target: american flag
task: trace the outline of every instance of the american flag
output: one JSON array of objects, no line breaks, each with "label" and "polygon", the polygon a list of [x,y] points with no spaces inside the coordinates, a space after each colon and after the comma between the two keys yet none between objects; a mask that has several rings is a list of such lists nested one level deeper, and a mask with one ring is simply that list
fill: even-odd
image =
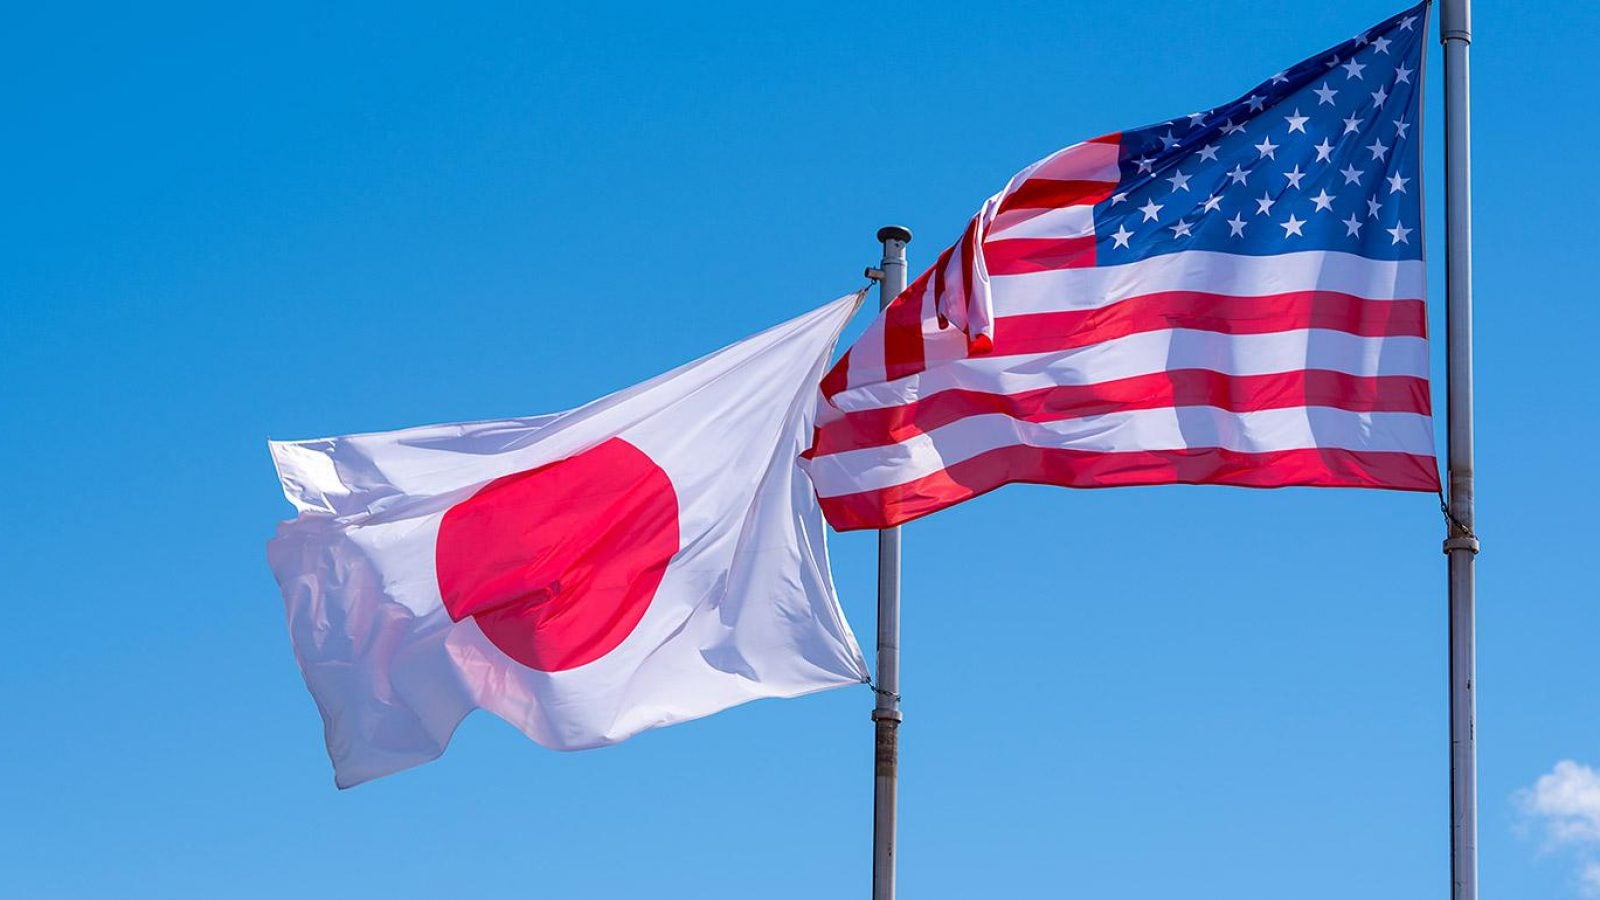
[{"label": "american flag", "polygon": [[1438,491],[1428,379],[1420,162],[1420,109],[1426,2],[1271,77],[1231,103],[1070,146],[1026,168],[982,206],[958,241],[887,307],[823,380],[814,444],[803,457],[830,523],[841,530],[890,527],[1015,481],[1079,487],[1190,483],[1269,487],[1300,485]]}]

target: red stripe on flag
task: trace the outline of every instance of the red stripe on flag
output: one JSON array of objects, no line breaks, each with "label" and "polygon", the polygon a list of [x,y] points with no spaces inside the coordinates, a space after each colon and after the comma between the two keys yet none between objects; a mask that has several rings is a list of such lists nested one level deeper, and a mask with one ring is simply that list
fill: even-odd
[{"label": "red stripe on flag", "polygon": [[955,244],[943,250],[931,270],[932,276],[932,286],[936,316],[938,325],[941,329],[947,327],[948,323],[940,300],[944,295],[946,288],[946,271],[951,255],[955,248]]},{"label": "red stripe on flag", "polygon": [[1021,446],[993,450],[905,484],[820,500],[825,517],[839,531],[893,527],[1014,482],[1083,488],[1168,484],[1212,484],[1264,488],[1292,486],[1381,488],[1435,493],[1440,487],[1434,458],[1396,452],[1307,449],[1247,454],[1219,448],[1107,453]]},{"label": "red stripe on flag", "polygon": [[923,370],[923,299],[932,269],[924,273],[894,299],[884,313],[884,354],[886,378],[891,380],[915,374]]},{"label": "red stripe on flag", "polygon": [[991,240],[985,243],[984,250],[990,276],[1014,275],[1073,268],[1093,267],[1096,261],[1094,236],[1081,236],[1068,238],[1020,238]]},{"label": "red stripe on flag", "polygon": [[[974,254],[976,246],[978,221],[976,215],[970,222],[958,244],[961,254],[961,296],[952,299],[962,308],[963,314],[961,321],[965,322],[969,321],[966,315],[967,301],[974,290]],[[940,292],[935,295],[936,308],[940,311],[940,326],[944,327],[953,303],[948,301],[944,293]]]},{"label": "red stripe on flag", "polygon": [[1048,422],[1127,411],[1160,408],[1207,406],[1238,413],[1318,405],[1356,412],[1399,412],[1432,415],[1427,380],[1409,376],[1364,377],[1324,370],[1305,370],[1249,376],[1232,376],[1210,370],[1188,369],[1166,371],[1089,385],[1061,385],[1008,395],[971,390],[948,390],[899,406],[851,412],[818,428],[809,455],[819,456],[898,443],[970,416],[997,414],[1028,422]]},{"label": "red stripe on flag", "polygon": [[1328,291],[1304,291],[1255,297],[1243,297],[1195,291],[1170,291],[1137,296],[1099,308],[1001,317],[996,323],[994,355],[1034,354],[1077,348],[1134,334],[1177,328],[1229,334],[1261,334],[1312,328],[1339,331],[1366,337],[1426,337],[1426,310],[1422,300],[1369,300],[1352,295]]},{"label": "red stripe on flag", "polygon": [[1113,181],[1062,180],[1041,178],[1030,178],[1022,183],[1016,190],[1002,199],[997,211],[1001,213],[1017,209],[1048,209],[1069,206],[1093,205],[1110,197],[1119,182]]},{"label": "red stripe on flag", "polygon": [[831,397],[845,390],[848,384],[848,373],[850,353],[848,349],[824,376],[819,385],[822,394],[827,397]]}]

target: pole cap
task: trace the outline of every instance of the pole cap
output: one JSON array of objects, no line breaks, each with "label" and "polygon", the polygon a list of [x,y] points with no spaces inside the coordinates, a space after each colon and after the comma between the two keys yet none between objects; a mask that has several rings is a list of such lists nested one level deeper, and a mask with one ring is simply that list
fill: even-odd
[{"label": "pole cap", "polygon": [[881,228],[877,231],[877,239],[881,242],[886,242],[892,240],[897,240],[903,243],[909,243],[912,239],[912,233],[907,227],[896,225],[889,225]]}]

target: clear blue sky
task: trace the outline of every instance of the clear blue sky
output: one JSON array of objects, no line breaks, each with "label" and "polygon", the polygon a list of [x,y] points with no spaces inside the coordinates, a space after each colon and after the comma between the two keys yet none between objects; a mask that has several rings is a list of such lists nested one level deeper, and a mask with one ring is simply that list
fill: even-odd
[{"label": "clear blue sky", "polygon": [[[441,761],[344,793],[334,791],[315,709],[296,671],[262,545],[289,508],[278,491],[263,440],[560,410],[632,383],[855,288],[882,223],[913,227],[913,267],[927,263],[1010,173],[1060,145],[1209,106],[1399,10],[1404,1],[1149,3],[665,8],[302,6],[12,8],[0,47],[6,102],[0,249],[0,377],[5,734],[0,743],[0,894],[9,897],[864,897],[869,865],[871,694],[864,688],[755,704],[596,752],[554,754],[483,713],[469,719]],[[904,897],[1444,898],[1448,884],[1443,527],[1430,496],[1378,492],[1172,488],[1087,492],[1013,486],[906,528],[902,877]],[[1514,796],[1562,759],[1600,765],[1600,593],[1593,575],[1596,302],[1588,273],[1597,243],[1593,69],[1581,43],[1600,30],[1595,4],[1479,2],[1474,49],[1478,315],[1482,867],[1485,897],[1576,898],[1580,846],[1551,848]],[[834,536],[836,579],[862,643],[873,634],[873,538]],[[1429,61],[1429,196],[1434,297],[1443,296],[1438,53]]]}]

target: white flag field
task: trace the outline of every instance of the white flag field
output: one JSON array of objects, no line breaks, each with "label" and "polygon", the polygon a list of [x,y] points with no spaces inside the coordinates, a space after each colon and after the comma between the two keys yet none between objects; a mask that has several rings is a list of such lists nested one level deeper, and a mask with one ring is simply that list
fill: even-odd
[{"label": "white flag field", "polygon": [[619,742],[647,728],[694,719],[752,699],[795,696],[868,681],[868,668],[839,607],[829,571],[822,516],[812,486],[795,461],[810,443],[817,386],[837,338],[864,296],[856,293],[629,389],[560,414],[269,444],[285,494],[299,512],[268,544],[268,559],[283,592],[294,653],[322,715],[337,785],[346,788],[440,756],[458,724],[472,709],[487,709],[544,746],[568,751]]}]

